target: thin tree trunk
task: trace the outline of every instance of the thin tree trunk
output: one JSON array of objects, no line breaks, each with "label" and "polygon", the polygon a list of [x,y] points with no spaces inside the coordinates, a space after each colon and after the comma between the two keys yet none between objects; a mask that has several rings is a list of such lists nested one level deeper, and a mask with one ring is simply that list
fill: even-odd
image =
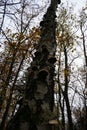
[{"label": "thin tree trunk", "polygon": [[60,54],[59,58],[58,62],[59,60],[58,71],[58,80],[59,94],[59,104],[62,116],[62,130],[65,130],[65,120],[64,107],[64,97],[62,102],[62,96],[61,98],[62,94],[61,90],[60,77],[60,71],[61,57],[61,52]]},{"label": "thin tree trunk", "polygon": [[85,88],[86,92],[84,94],[84,103],[85,111],[84,124],[84,130],[87,130],[87,52],[85,40],[85,35],[83,30],[83,26],[81,22],[80,26],[81,32],[83,39],[83,50],[85,62],[85,71],[86,71],[85,75],[86,75]]},{"label": "thin tree trunk", "polygon": [[73,130],[73,126],[72,117],[70,105],[68,95],[68,86],[69,88],[68,83],[68,74],[67,76],[68,72],[68,60],[66,48],[64,45],[64,49],[65,63],[65,87],[64,96],[66,104],[67,112],[68,120],[69,130]]}]

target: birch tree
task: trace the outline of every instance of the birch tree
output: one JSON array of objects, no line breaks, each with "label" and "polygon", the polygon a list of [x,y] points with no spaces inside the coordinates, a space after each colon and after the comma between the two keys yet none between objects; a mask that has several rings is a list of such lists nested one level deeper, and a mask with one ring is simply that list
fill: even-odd
[{"label": "birch tree", "polygon": [[47,124],[49,120],[53,118],[52,111],[53,111],[54,101],[54,79],[53,81],[54,75],[54,64],[56,61],[55,55],[56,47],[56,40],[55,35],[56,23],[55,19],[56,15],[56,9],[58,4],[60,4],[60,0],[51,0],[51,3],[46,13],[43,18],[44,19],[40,22],[41,32],[40,39],[35,53],[35,57],[33,59],[33,63],[32,61],[31,66],[28,71],[28,77],[26,83],[26,88],[24,96],[23,101],[18,110],[14,116],[8,124],[6,130],[27,130],[40,129],[38,128],[42,126],[42,124]]}]

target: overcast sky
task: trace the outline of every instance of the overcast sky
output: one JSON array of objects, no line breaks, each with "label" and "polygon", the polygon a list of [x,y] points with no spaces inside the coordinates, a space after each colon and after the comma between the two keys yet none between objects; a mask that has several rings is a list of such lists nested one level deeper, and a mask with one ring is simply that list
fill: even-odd
[{"label": "overcast sky", "polygon": [[77,4],[78,8],[79,6],[83,6],[86,1],[86,0],[62,0],[60,1],[65,3],[67,1],[70,3],[72,3]]},{"label": "overcast sky", "polygon": [[[71,3],[72,4],[74,8],[74,13],[76,14],[80,14],[78,13],[82,10],[80,9],[85,6],[87,0],[61,0],[61,3],[64,3],[66,6],[68,1],[68,3],[71,7]],[[47,7],[48,7],[51,0],[34,0],[33,1],[35,4],[39,4],[40,7],[45,5],[46,3]],[[36,24],[37,22],[37,21],[41,21],[41,20],[43,17],[43,13],[40,13],[40,15],[38,19],[39,20],[36,20]],[[45,11],[46,11],[46,10],[45,9]],[[35,22],[35,21],[34,20],[34,22]]]},{"label": "overcast sky", "polygon": [[[75,7],[77,10],[81,9],[85,4],[87,0],[61,0],[62,3],[67,3],[67,1],[70,5],[72,3]],[[37,1],[40,5],[46,3],[44,2],[49,2],[51,0],[34,0],[37,4]]]},{"label": "overcast sky", "polygon": [[[61,0],[61,3],[65,3],[63,4],[67,5],[67,1],[70,6],[72,4],[74,8],[75,13],[77,13],[78,14],[81,10],[82,6],[83,8],[87,2],[87,0]],[[40,6],[44,6],[44,4],[48,5],[47,7],[48,7],[50,2],[52,0],[33,0],[37,5],[37,2]]]},{"label": "overcast sky", "polygon": [[80,10],[85,4],[87,0],[65,0],[61,0],[61,2],[66,3],[67,1],[69,1],[67,2],[71,4],[71,2],[74,6],[76,10],[80,11]]}]

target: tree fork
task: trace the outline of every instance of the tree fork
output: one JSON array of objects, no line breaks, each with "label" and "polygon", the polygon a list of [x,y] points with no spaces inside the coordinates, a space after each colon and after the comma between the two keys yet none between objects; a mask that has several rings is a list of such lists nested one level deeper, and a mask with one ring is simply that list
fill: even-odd
[{"label": "tree fork", "polygon": [[[54,79],[53,81],[54,75],[54,68],[55,70],[54,64],[56,61],[55,55],[56,47],[56,41],[55,34],[56,26],[56,22],[55,17],[56,19],[56,13],[57,5],[60,4],[60,0],[51,0],[51,3],[46,13],[43,18],[43,21],[40,22],[41,32],[41,36],[37,47],[37,51],[35,52],[35,56],[33,59],[33,63],[32,61],[31,66],[29,69],[28,76],[26,84],[25,96],[24,97],[23,102],[19,109],[15,115],[10,121],[7,126],[6,130],[35,130],[39,129],[39,126],[46,124],[48,124],[48,121],[53,118],[52,115],[53,108],[54,104]],[[39,55],[39,59],[38,57]],[[46,130],[46,128],[44,129]]]}]

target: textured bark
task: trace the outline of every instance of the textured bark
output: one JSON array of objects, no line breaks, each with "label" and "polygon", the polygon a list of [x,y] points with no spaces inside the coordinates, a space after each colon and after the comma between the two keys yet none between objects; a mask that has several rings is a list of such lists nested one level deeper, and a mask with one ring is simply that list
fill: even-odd
[{"label": "textured bark", "polygon": [[[56,45],[55,31],[56,27],[56,20],[55,22],[56,15],[55,11],[56,13],[57,4],[60,4],[60,0],[51,0],[51,3],[45,15],[44,16],[43,20],[40,24],[41,28],[41,37],[38,44],[37,51],[35,52],[35,56],[32,63],[28,73],[29,73],[26,85],[26,89],[25,94],[22,105],[21,105],[19,109],[15,115],[8,124],[6,130],[37,130],[38,128],[39,127],[43,125],[41,124],[45,124],[48,123],[49,120],[52,119],[53,115],[52,114],[54,102],[54,88],[53,90],[54,84],[54,79],[53,81],[54,73],[54,64],[56,61],[55,57]],[[46,128],[44,129],[46,130]]]}]

